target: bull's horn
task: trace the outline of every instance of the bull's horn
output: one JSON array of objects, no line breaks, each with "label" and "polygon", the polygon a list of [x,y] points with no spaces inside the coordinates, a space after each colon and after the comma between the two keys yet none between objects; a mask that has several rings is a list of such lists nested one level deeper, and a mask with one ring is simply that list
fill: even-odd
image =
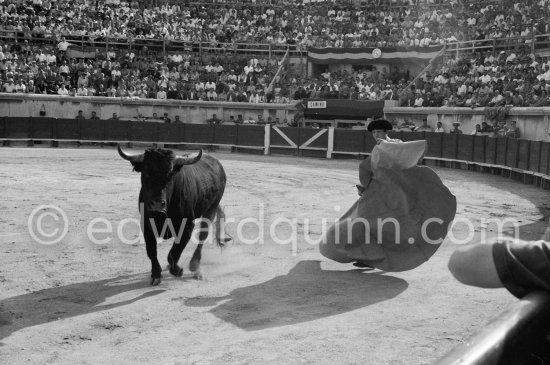
[{"label": "bull's horn", "polygon": [[133,165],[138,163],[142,163],[144,158],[144,154],[129,155],[122,151],[122,150],[119,144],[118,147],[118,152],[121,157],[126,160],[130,161]]},{"label": "bull's horn", "polygon": [[197,162],[201,159],[202,155],[202,149],[200,149],[199,153],[194,157],[187,157],[177,156],[175,162],[175,164],[180,166],[193,164]]}]

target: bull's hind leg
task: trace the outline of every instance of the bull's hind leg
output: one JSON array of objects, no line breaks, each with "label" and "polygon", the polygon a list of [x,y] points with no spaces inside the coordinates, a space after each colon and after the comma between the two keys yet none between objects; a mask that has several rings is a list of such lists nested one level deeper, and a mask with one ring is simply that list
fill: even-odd
[{"label": "bull's hind leg", "polygon": [[[190,271],[194,272],[194,278],[198,280],[203,280],[203,275],[200,266],[202,254],[203,241],[204,241],[208,238],[210,225],[215,217],[216,237],[216,242],[219,246],[223,246],[223,244],[231,239],[225,232],[224,227],[221,226],[225,221],[225,215],[219,204],[219,200],[203,217],[201,221],[199,236],[199,243],[193,255],[189,265]],[[220,236],[223,231],[223,237]]]},{"label": "bull's hind leg", "polygon": [[177,277],[181,277],[183,274],[183,269],[177,264],[180,258],[182,253],[190,239],[194,228],[194,223],[188,222],[185,227],[183,232],[180,238],[176,237],[173,245],[169,253],[167,258],[169,266],[169,270],[171,274]]},{"label": "bull's hind leg", "polygon": [[225,231],[225,219],[226,217],[224,212],[221,206],[217,206],[216,211],[215,228],[216,226],[216,239],[218,246],[224,246],[225,243],[231,241],[232,237],[228,235]]},{"label": "bull's hind leg", "polygon": [[208,231],[210,226],[208,220],[202,220],[200,224],[199,243],[193,255],[189,265],[189,270],[194,272],[194,278],[198,280],[202,280],[203,278],[202,272],[200,266],[202,256],[202,252],[203,242],[207,238],[209,233]]}]

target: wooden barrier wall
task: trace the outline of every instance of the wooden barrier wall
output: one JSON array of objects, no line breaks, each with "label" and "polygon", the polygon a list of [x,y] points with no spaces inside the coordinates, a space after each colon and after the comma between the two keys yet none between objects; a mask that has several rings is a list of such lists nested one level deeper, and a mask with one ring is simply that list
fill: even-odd
[{"label": "wooden barrier wall", "polygon": [[122,121],[116,120],[101,120],[38,118],[17,118],[5,117],[0,119],[0,139],[8,141],[22,140],[100,142],[112,142],[129,143],[133,142],[202,145],[220,145],[237,146],[264,149],[264,128],[256,126],[236,125],[178,124],[167,124],[152,122]]},{"label": "wooden barrier wall", "polygon": [[[106,120],[86,120],[22,117],[21,118],[3,117],[0,121],[0,140],[8,141],[21,140],[100,142],[110,142],[129,143],[135,142],[188,145],[206,145],[227,146],[262,150],[266,153],[278,152],[331,158],[336,155],[368,156],[376,144],[371,134],[365,130],[300,128],[250,125],[173,124],[149,122]],[[398,138],[404,141],[428,140],[427,160],[436,160],[505,170],[509,172],[522,174],[526,177],[535,177],[534,182],[538,185],[545,185],[550,178],[550,142],[496,138],[458,134],[422,132],[390,132],[390,138]]]}]

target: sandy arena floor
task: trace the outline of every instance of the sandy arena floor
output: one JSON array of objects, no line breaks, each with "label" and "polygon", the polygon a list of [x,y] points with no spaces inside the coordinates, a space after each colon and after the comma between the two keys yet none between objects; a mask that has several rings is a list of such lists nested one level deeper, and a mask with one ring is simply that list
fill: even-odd
[{"label": "sandy arena floor", "polygon": [[[321,218],[337,219],[355,200],[358,161],[215,153],[227,170],[228,184],[223,202],[227,216],[238,221],[263,214],[268,224],[281,217],[297,218],[298,245],[281,245],[268,238],[260,245],[255,225],[241,225],[244,236],[222,250],[209,244],[203,252],[204,281],[196,281],[186,268],[195,245],[188,245],[182,258],[186,270],[183,278],[173,278],[165,271],[161,286],[149,287],[150,264],[143,244],[122,242],[139,239],[139,229],[127,219],[138,220],[137,200],[140,184],[139,175],[112,149],[0,148],[0,252],[0,364],[258,364],[429,364],[482,328],[492,318],[516,300],[504,290],[482,290],[461,285],[452,278],[446,267],[450,255],[457,246],[447,240],[431,260],[414,270],[400,273],[367,272],[325,260],[315,247],[301,238],[307,232],[315,239],[321,235]],[[478,222],[485,218],[511,217],[522,221],[521,237],[539,239],[549,213],[550,193],[497,176],[453,169],[435,168],[459,202],[457,217]],[[45,204],[57,205],[68,217],[68,233],[58,244],[46,245],[34,242],[26,225],[33,209]],[[97,234],[108,243],[94,244],[87,238],[87,227],[94,218],[104,218],[112,224],[113,234]],[[288,238],[293,230],[282,222],[275,231],[280,239]],[[452,234],[459,239],[469,236],[464,224],[453,227]],[[165,265],[170,242],[159,245],[160,264]],[[50,232],[60,225],[50,216],[41,221]],[[235,237],[240,227],[233,223],[226,231]],[[481,223],[476,223],[473,242],[480,235]],[[117,236],[117,227],[122,227],[123,239]]]}]

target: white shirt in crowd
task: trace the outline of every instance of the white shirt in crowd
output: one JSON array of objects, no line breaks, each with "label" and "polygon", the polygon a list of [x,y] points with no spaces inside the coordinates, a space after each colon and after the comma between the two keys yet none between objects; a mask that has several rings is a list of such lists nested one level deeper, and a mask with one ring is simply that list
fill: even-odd
[{"label": "white shirt in crowd", "polygon": [[65,40],[66,41],[59,42],[57,46],[59,51],[67,51],[68,47],[71,46],[71,43],[70,43]]},{"label": "white shirt in crowd", "polygon": [[62,85],[58,90],[58,92],[57,90],[58,95],[68,95],[69,93],[67,89],[66,89],[64,85]]}]

